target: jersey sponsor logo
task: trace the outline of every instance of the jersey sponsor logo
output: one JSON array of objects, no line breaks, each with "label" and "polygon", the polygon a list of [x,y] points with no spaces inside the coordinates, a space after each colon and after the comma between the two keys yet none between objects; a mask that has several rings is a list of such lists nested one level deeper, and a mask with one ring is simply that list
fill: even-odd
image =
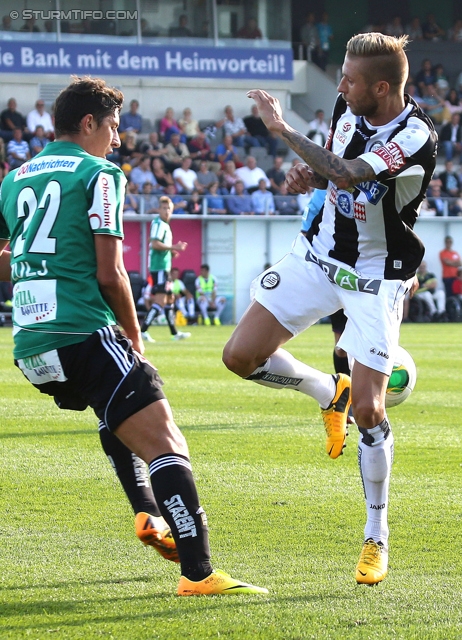
[{"label": "jersey sponsor logo", "polygon": [[39,281],[30,281],[18,282],[13,289],[14,324],[20,326],[28,326],[36,324],[38,322],[48,322],[56,319],[57,306],[56,289],[56,280],[41,280]]},{"label": "jersey sponsor logo", "polygon": [[107,229],[117,230],[116,215],[118,204],[117,192],[114,178],[112,175],[101,172],[98,177],[94,191],[94,198],[92,206],[89,212],[89,219],[92,230]]},{"label": "jersey sponsor logo", "polygon": [[25,163],[18,169],[14,178],[15,182],[22,179],[37,175],[48,173],[53,173],[57,171],[68,172],[75,172],[78,167],[83,160],[83,158],[79,158],[72,156],[61,156],[51,155],[41,158],[33,159]]},{"label": "jersey sponsor logo", "polygon": [[345,133],[351,130],[352,124],[348,122],[346,122],[345,124],[344,122],[342,129]]},{"label": "jersey sponsor logo", "polygon": [[373,152],[377,155],[382,158],[387,166],[390,173],[392,174],[399,170],[405,163],[405,156],[403,151],[399,145],[393,142],[390,142],[383,146]]},{"label": "jersey sponsor logo", "polygon": [[377,205],[387,192],[388,191],[388,187],[376,181],[366,181],[357,185],[357,187],[361,192],[365,194],[368,201],[369,202],[374,205]]},{"label": "jersey sponsor logo", "polygon": [[164,501],[164,504],[171,514],[181,538],[190,537],[197,537],[197,532],[195,522],[193,518],[189,513],[184,504],[180,495],[176,494],[169,499]]},{"label": "jersey sponsor logo", "polygon": [[361,222],[365,223],[366,221],[366,213],[365,204],[360,202],[355,201],[354,204],[354,218]]},{"label": "jersey sponsor logo", "polygon": [[343,145],[345,144],[347,139],[345,135],[344,135],[339,131],[337,131],[335,136],[336,140],[337,140]]},{"label": "jersey sponsor logo", "polygon": [[280,276],[277,272],[271,271],[264,275],[260,283],[262,288],[267,289],[274,289],[279,285],[280,281]]},{"label": "jersey sponsor logo", "polygon": [[381,280],[362,278],[351,271],[317,257],[312,252],[308,250],[305,256],[305,260],[316,264],[321,267],[328,280],[332,283],[337,285],[346,290],[362,292],[374,295],[378,294],[381,284]]},{"label": "jersey sponsor logo", "polygon": [[354,202],[352,193],[344,190],[337,190],[337,200],[336,205],[339,212],[343,215],[348,218],[354,218]]}]

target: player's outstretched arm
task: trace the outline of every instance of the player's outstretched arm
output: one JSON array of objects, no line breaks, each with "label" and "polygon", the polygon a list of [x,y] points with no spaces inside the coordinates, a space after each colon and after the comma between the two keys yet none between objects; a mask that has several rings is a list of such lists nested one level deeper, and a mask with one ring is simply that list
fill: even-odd
[{"label": "player's outstretched arm", "polygon": [[361,159],[347,160],[340,158],[328,150],[314,143],[291,127],[282,117],[282,109],[278,100],[263,90],[251,90],[246,94],[255,101],[262,119],[269,131],[279,136],[309,165],[317,184],[312,183],[308,186],[314,186],[322,188],[320,178],[331,180],[338,188],[347,189],[361,182],[374,179],[375,173],[371,166]]}]

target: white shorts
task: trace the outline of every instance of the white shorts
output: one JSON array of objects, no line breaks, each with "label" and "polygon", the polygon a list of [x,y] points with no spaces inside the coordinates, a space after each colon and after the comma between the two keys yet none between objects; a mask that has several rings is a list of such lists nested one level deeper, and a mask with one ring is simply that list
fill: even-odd
[{"label": "white shorts", "polygon": [[393,366],[394,354],[398,344],[404,297],[411,286],[412,281],[368,279],[350,267],[333,259],[320,259],[313,252],[310,244],[303,234],[299,234],[294,242],[292,249],[283,259],[257,277],[251,284],[251,297],[271,312],[282,326],[295,336],[324,317],[332,314],[342,307],[349,320],[338,344],[357,362],[390,376]]}]

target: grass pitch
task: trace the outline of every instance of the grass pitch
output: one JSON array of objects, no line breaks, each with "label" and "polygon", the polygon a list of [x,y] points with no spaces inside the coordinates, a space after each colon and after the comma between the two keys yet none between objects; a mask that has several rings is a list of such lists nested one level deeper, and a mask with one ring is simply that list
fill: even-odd
[{"label": "grass pitch", "polygon": [[[403,325],[400,343],[413,354],[419,372],[416,390],[404,404],[388,411],[396,439],[390,510],[390,569],[388,578],[375,588],[359,587],[354,580],[354,570],[361,547],[365,513],[356,459],[357,432],[353,428],[344,456],[330,461],[324,450],[324,434],[316,402],[299,393],[271,390],[234,377],[221,363],[221,351],[231,327],[193,327],[191,340],[171,343],[166,326],[150,329],[157,342],[148,346],[146,355],[158,366],[177,421],[187,438],[202,504],[208,515],[214,565],[239,578],[269,588],[269,596],[243,597],[177,598],[178,566],[165,561],[152,549],[143,547],[135,537],[132,512],[99,445],[96,420],[91,411],[81,413],[59,411],[51,400],[35,391],[12,364],[10,330],[0,328],[0,361],[1,403],[0,638],[158,640],[229,638],[237,640],[360,639],[446,640],[462,638],[461,539],[462,515],[461,368],[462,325]],[[333,337],[329,325],[317,325],[287,346],[296,357],[330,372]]]}]

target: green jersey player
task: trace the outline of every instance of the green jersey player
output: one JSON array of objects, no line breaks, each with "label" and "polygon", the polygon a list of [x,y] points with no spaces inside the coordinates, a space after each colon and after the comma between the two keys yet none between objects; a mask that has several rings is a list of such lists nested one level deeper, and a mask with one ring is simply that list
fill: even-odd
[{"label": "green jersey player", "polygon": [[211,567],[206,516],[198,498],[185,440],[175,423],[157,371],[142,355],[144,348],[122,252],[122,212],[124,179],[122,171],[103,158],[121,143],[117,131],[123,95],[99,79],[77,79],[59,94],[55,104],[56,140],[32,160],[9,174],[3,183],[0,198],[0,276],[5,277],[5,256],[1,255],[9,241],[11,248],[11,274],[14,285],[14,343],[15,363],[38,390],[53,397],[60,408],[83,410],[89,405],[100,420],[100,426],[111,441],[111,451],[122,460],[133,455],[148,463],[153,494],[153,504],[159,511],[139,524],[150,540],[155,536],[159,541],[158,550],[168,559],[180,559],[182,574],[177,592],[182,595],[240,592],[258,593],[267,591],[238,581]]}]

